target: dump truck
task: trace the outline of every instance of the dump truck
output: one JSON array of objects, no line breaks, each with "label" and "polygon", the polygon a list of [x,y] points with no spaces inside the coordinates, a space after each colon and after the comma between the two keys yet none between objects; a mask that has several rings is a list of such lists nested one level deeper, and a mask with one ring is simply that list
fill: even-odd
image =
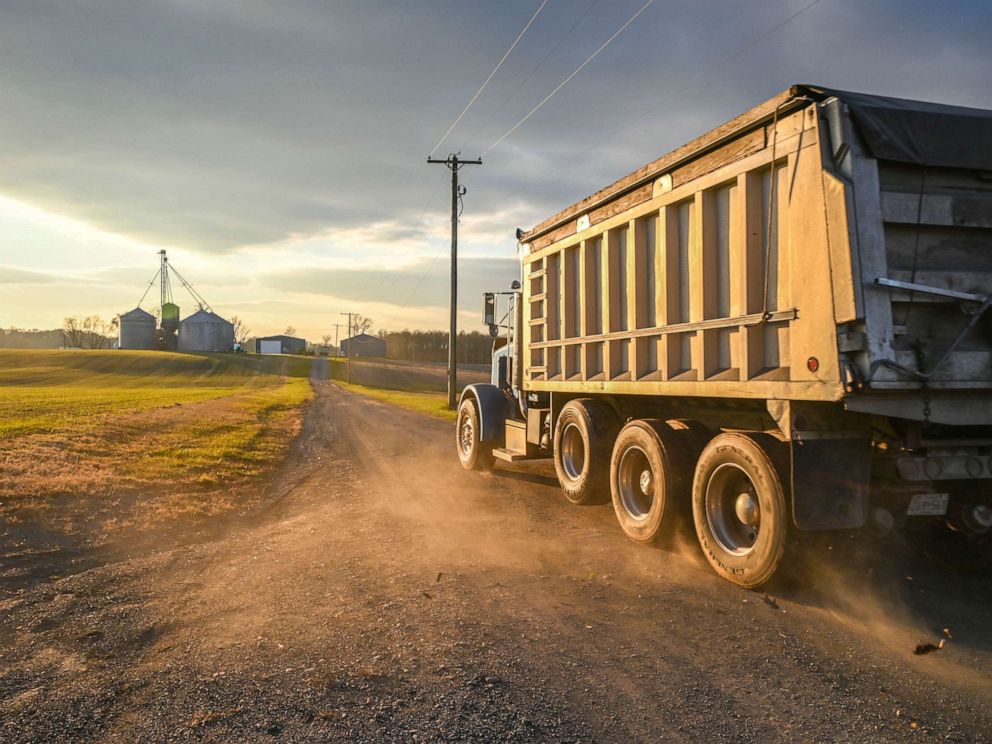
[{"label": "dump truck", "polygon": [[461,395],[456,421],[456,449],[466,469],[488,469],[496,462],[551,458],[565,497],[577,504],[612,503],[622,531],[638,542],[656,542],[682,515],[691,521],[705,557],[718,574],[744,587],[757,587],[772,578],[801,531],[866,529],[881,536],[899,530],[919,553],[942,565],[973,571],[992,565],[992,181],[992,111],[796,85],[516,236],[522,275],[508,290],[485,293],[483,318],[494,338],[492,384],[469,385]]}]

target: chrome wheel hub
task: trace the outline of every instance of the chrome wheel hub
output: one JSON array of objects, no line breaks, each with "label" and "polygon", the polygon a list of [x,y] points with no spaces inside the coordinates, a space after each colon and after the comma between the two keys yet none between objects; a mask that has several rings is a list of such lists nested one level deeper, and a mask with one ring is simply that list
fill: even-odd
[{"label": "chrome wheel hub", "polygon": [[735,512],[737,517],[743,524],[752,525],[756,523],[758,518],[758,506],[756,501],[752,494],[747,492],[739,494],[735,502]]},{"label": "chrome wheel hub", "polygon": [[579,427],[573,423],[568,423],[562,433],[561,446],[561,464],[566,474],[570,479],[575,480],[581,476],[585,465],[586,454],[584,442]]},{"label": "chrome wheel hub", "polygon": [[722,549],[733,555],[746,555],[752,551],[760,533],[761,519],[760,504],[755,487],[747,473],[737,464],[725,463],[716,468],[711,475],[706,489],[705,504],[707,522],[712,534]]},{"label": "chrome wheel hub", "polygon": [[639,479],[639,486],[643,495],[651,495],[653,491],[653,478],[650,470],[643,470]]},{"label": "chrome wheel hub", "polygon": [[630,446],[622,453],[617,470],[617,488],[624,511],[634,520],[643,520],[649,517],[654,502],[655,478],[645,452],[640,447]]},{"label": "chrome wheel hub", "polygon": [[472,420],[470,416],[463,414],[461,418],[459,429],[459,440],[461,449],[464,455],[468,455],[471,453],[474,445],[474,429]]}]

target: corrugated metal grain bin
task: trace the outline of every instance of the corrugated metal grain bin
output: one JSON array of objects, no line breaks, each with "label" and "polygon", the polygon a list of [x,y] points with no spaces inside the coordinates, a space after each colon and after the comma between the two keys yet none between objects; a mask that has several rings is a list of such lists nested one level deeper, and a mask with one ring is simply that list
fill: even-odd
[{"label": "corrugated metal grain bin", "polygon": [[494,384],[467,391],[459,417],[459,453],[466,466],[551,455],[566,496],[582,504],[612,499],[622,528],[635,539],[653,539],[662,530],[664,505],[692,499],[695,527],[704,551],[718,573],[749,587],[767,580],[781,559],[788,529],[871,528],[879,532],[902,528],[922,552],[971,567],[992,562],[992,312],[992,112],[797,85],[550,218],[523,235],[522,289],[507,294],[512,318],[497,346]]},{"label": "corrugated metal grain bin", "polygon": [[200,310],[180,322],[179,329],[178,347],[180,352],[231,352],[234,345],[234,333],[233,324],[208,310]]},{"label": "corrugated metal grain bin", "polygon": [[134,350],[153,350],[157,348],[157,332],[155,316],[138,307],[121,315],[119,319],[119,348]]}]

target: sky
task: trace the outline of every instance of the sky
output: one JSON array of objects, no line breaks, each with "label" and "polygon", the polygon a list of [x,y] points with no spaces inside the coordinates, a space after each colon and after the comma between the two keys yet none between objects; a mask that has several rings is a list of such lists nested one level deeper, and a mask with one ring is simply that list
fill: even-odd
[{"label": "sky", "polygon": [[[220,315],[240,317],[259,336],[292,327],[312,341],[331,333],[349,310],[373,317],[376,329],[447,328],[450,188],[445,167],[426,165],[427,156],[538,8],[540,0],[278,0],[0,0],[0,327],[55,328],[69,315],[114,316],[135,307],[156,272],[160,249]],[[506,288],[519,270],[514,234],[797,82],[992,109],[991,3],[986,0],[822,0],[765,38],[760,38],[811,0],[658,0],[524,124],[491,151],[487,150],[627,21],[646,0],[550,0],[436,155],[487,156],[461,172],[466,191],[459,228],[459,328],[481,331],[481,291]],[[176,298],[185,316],[196,307],[177,287]],[[142,306],[153,311],[158,299],[153,289]]]}]

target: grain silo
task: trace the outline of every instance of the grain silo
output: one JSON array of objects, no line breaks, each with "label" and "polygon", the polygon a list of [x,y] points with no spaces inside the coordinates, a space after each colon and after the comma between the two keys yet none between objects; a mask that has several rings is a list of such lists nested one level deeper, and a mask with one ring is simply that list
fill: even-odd
[{"label": "grain silo", "polygon": [[232,352],[234,344],[234,329],[233,324],[209,310],[201,309],[181,321],[179,325],[178,348],[180,352]]},{"label": "grain silo", "polygon": [[157,348],[157,338],[156,317],[138,307],[120,316],[119,337],[119,349],[153,350]]}]

